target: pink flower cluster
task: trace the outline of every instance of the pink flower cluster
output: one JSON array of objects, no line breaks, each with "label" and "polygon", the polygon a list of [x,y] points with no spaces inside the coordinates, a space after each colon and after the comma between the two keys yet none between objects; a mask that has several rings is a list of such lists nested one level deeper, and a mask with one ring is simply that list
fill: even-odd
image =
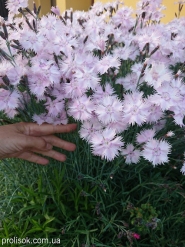
[{"label": "pink flower cluster", "polygon": [[[133,10],[117,1],[105,4],[95,3],[88,12],[75,11],[69,10],[61,15],[58,8],[52,7],[53,14],[49,14],[39,19],[35,11],[26,13],[26,17],[11,17],[4,23],[1,19],[0,56],[0,110],[5,112],[7,116],[13,118],[25,105],[30,103],[30,93],[36,102],[44,105],[46,111],[39,115],[35,113],[31,118],[39,124],[45,122],[56,124],[67,124],[69,116],[82,123],[79,132],[80,136],[91,145],[93,154],[111,160],[120,155],[124,156],[126,164],[137,163],[141,157],[152,163],[154,166],[168,162],[172,146],[164,139],[160,139],[156,137],[159,132],[165,125],[165,119],[169,112],[174,121],[180,128],[184,128],[185,104],[184,64],[185,60],[185,18],[176,18],[168,24],[159,23],[162,16],[161,12],[164,8],[162,0],[150,1],[142,0],[138,2],[137,18],[133,17]],[[8,0],[7,5],[11,13],[16,15],[18,8],[27,7],[27,1],[19,0],[17,6],[13,0]],[[129,143],[125,139],[125,134],[131,126],[136,126],[140,129]],[[179,64],[179,69],[174,76],[170,68],[175,66]]]},{"label": "pink flower cluster", "polygon": [[136,233],[133,233],[133,238],[138,239],[140,239],[140,235]]},{"label": "pink flower cluster", "polygon": [[9,10],[9,14],[12,15],[19,14],[19,8],[26,8],[28,5],[28,0],[8,0],[6,4],[7,9]]}]

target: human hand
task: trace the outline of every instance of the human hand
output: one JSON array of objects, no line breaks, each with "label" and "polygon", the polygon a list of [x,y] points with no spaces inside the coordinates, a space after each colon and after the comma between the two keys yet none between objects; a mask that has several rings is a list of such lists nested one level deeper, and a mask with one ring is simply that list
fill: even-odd
[{"label": "human hand", "polygon": [[48,164],[49,160],[37,154],[40,154],[63,162],[67,159],[65,155],[54,150],[52,150],[53,146],[58,147],[64,149],[68,151],[73,151],[76,149],[76,145],[72,143],[66,141],[59,138],[54,135],[56,133],[67,133],[76,130],[76,124],[59,125],[55,125],[45,124],[39,125],[35,123],[25,123],[21,122],[21,123],[12,124],[8,125],[0,126],[0,159],[7,158],[18,158],[43,165]]}]

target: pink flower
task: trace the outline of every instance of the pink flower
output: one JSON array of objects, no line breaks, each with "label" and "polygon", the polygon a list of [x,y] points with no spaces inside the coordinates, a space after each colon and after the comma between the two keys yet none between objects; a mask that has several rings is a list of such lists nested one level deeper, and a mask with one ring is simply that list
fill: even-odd
[{"label": "pink flower", "polygon": [[162,87],[157,88],[157,94],[150,96],[150,101],[155,104],[159,105],[163,111],[165,110],[169,110],[170,108],[171,107],[180,103],[180,101],[182,98],[180,94],[179,95],[179,90],[175,89],[177,88],[172,88],[170,84],[168,82],[164,82],[161,86]]},{"label": "pink flower", "polygon": [[161,119],[164,114],[164,113],[159,105],[156,104],[151,102],[150,100],[150,96],[146,101],[147,101],[148,108],[147,109],[147,115],[146,122],[153,123],[151,122],[156,122],[160,119]]},{"label": "pink flower", "polygon": [[9,10],[11,14],[19,14],[19,13],[18,9],[20,8],[24,8],[28,6],[28,0],[8,0],[6,5],[8,10]]},{"label": "pink flower", "polygon": [[36,57],[32,58],[32,62],[33,64],[31,68],[32,73],[36,73],[40,74],[41,73],[47,77],[51,84],[55,83],[59,83],[61,78],[61,72],[60,72],[58,67],[55,63],[54,65],[54,61],[50,59],[46,60],[47,59],[37,56],[39,57]]},{"label": "pink flower", "polygon": [[182,126],[180,127],[184,127],[184,121],[183,123],[185,114],[184,111],[185,111],[184,102],[185,101],[181,101],[179,105],[176,105],[170,108],[170,111],[171,109],[174,113],[173,115],[174,121],[176,124]]},{"label": "pink flower", "polygon": [[117,26],[121,25],[122,30],[123,28],[127,30],[128,30],[133,26],[134,22],[133,18],[132,20],[133,9],[129,7],[124,6],[118,10],[114,15],[112,18],[113,23]]},{"label": "pink flower", "polygon": [[38,35],[33,31],[29,29],[26,29],[25,27],[25,29],[21,31],[20,36],[21,36],[20,39],[20,43],[22,47],[26,50],[32,49],[30,50],[39,51],[37,50],[41,49],[42,44],[41,39],[38,39]]},{"label": "pink flower", "polygon": [[92,149],[93,154],[100,156],[108,160],[112,160],[118,155],[120,150],[123,145],[123,141],[122,143],[121,138],[122,137],[116,136],[115,132],[110,130],[111,129],[105,129],[103,132],[99,133],[95,133],[93,134],[91,139]]},{"label": "pink flower", "polygon": [[124,47],[118,47],[113,50],[113,54],[123,60],[126,60],[130,58],[131,54],[133,51],[133,47],[129,45],[126,44]]},{"label": "pink flower", "polygon": [[0,88],[0,110],[5,110],[16,109],[18,106],[20,102],[19,103],[19,98],[21,97],[19,93],[16,91],[11,92],[11,91],[6,90],[2,88]]},{"label": "pink flower", "polygon": [[95,106],[93,102],[88,97],[84,95],[85,96],[83,96],[79,98],[74,99],[69,103],[68,108],[68,114],[78,120],[85,121],[91,118],[92,117],[91,113],[95,110]]},{"label": "pink flower", "polygon": [[168,155],[170,152],[171,145],[169,144],[165,141],[160,141],[155,139],[151,139],[144,145],[144,149],[142,152],[142,156],[149,161],[155,166],[159,164],[162,164],[168,162]]},{"label": "pink flower", "polygon": [[104,87],[104,90],[101,85],[97,85],[97,86],[93,95],[93,99],[98,102],[101,102],[102,98],[104,98],[108,96],[112,96],[115,93],[113,87],[111,87],[111,85],[107,83],[106,84]]},{"label": "pink flower", "polygon": [[168,131],[165,136],[167,137],[171,137],[175,136],[175,133],[172,131]]},{"label": "pink flower", "polygon": [[131,69],[133,73],[135,73],[137,75],[138,79],[140,75],[143,67],[143,63],[134,63],[136,64],[132,65]]},{"label": "pink flower", "polygon": [[4,18],[0,16],[0,24],[3,24],[5,22]]},{"label": "pink flower", "polygon": [[[162,1],[163,0],[148,1],[144,0],[140,0],[137,4],[137,15],[141,15],[144,11],[146,14],[145,13],[145,18],[142,18],[143,23],[144,21],[147,22],[149,20],[151,20],[159,22],[162,17],[164,16],[161,12],[162,9],[163,11],[163,5],[161,5]],[[147,4],[148,3],[150,4]]]},{"label": "pink flower", "polygon": [[147,106],[142,96],[143,96],[143,94],[139,92],[134,92],[131,94],[127,94],[125,95],[123,113],[123,120],[133,125],[136,123],[139,125],[143,124],[145,122],[147,114]]},{"label": "pink flower", "polygon": [[103,52],[105,51],[106,45],[106,41],[103,37],[96,35],[98,36],[93,37],[93,39],[87,44],[86,49],[94,51],[92,50],[101,50]]},{"label": "pink flower", "polygon": [[95,2],[92,7],[92,12],[95,13],[99,13],[104,11],[104,5],[100,2]]},{"label": "pink flower", "polygon": [[29,86],[32,93],[35,94],[40,100],[44,95],[44,91],[45,93],[46,87],[47,87],[51,85],[51,83],[48,79],[47,75],[46,75],[42,73],[38,74],[40,73],[34,73],[29,75],[28,76]]},{"label": "pink flower", "polygon": [[120,66],[120,62],[118,58],[119,57],[117,57],[110,55],[106,55],[108,56],[104,56],[99,62],[98,60],[96,67],[99,73],[102,74],[106,73],[108,69],[113,67],[118,68]]},{"label": "pink flower", "polygon": [[169,70],[166,67],[164,63],[153,63],[152,66],[152,68],[147,68],[145,72],[144,80],[150,85],[157,89],[161,86],[164,81],[171,81],[172,77]]},{"label": "pink flower", "polygon": [[138,143],[142,143],[146,142],[151,139],[155,136],[155,130],[151,129],[147,129],[149,130],[145,130],[141,131],[138,135],[137,133],[137,141]]},{"label": "pink flower", "polygon": [[54,116],[56,117],[57,115],[63,111],[64,111],[65,108],[64,101],[60,101],[57,99],[53,100],[53,101],[49,98],[47,98],[47,102],[45,104],[47,110],[49,115]]},{"label": "pink flower", "polygon": [[185,175],[185,162],[184,160],[183,166],[181,168],[181,170],[180,170],[183,175]]},{"label": "pink flower", "polygon": [[182,95],[185,95],[185,86],[182,80],[183,79],[178,78],[178,79],[175,80],[174,78],[171,82],[172,89],[173,88],[179,91],[177,92]]},{"label": "pink flower", "polygon": [[62,124],[64,125],[68,123],[68,118],[65,110],[63,109],[57,116],[49,115],[50,114],[46,115],[46,122],[54,125],[58,125]]},{"label": "pink flower", "polygon": [[119,78],[116,80],[116,84],[120,84],[123,85],[123,86],[125,89],[126,90],[136,91],[138,79],[139,79],[138,75],[136,73],[133,73],[129,74],[125,77]]},{"label": "pink flower", "polygon": [[[103,31],[105,27],[104,22],[105,24],[104,19],[105,17],[102,15],[101,14],[98,18],[98,16],[92,12],[90,14],[92,15],[90,19],[89,17],[88,20],[86,24],[85,29],[86,34],[93,37],[93,36],[98,35],[102,32],[102,29]],[[102,7],[103,9],[103,6],[101,3]],[[95,6],[94,4],[93,7]],[[99,10],[101,13],[100,9]]]},{"label": "pink flower", "polygon": [[149,47],[150,51],[154,50],[160,43],[160,37],[161,39],[160,35],[161,36],[158,30],[159,29],[154,29],[154,28],[150,26],[150,27],[138,30],[138,34],[136,38],[135,39],[136,43],[137,42],[140,49],[142,51],[144,47],[147,43],[149,43]]},{"label": "pink flower", "polygon": [[42,32],[43,31],[48,31],[46,30],[52,31],[50,30],[55,30],[57,25],[56,25],[58,20],[58,16],[57,18],[54,14],[47,14],[49,15],[45,16],[42,17],[40,23]]},{"label": "pink flower", "polygon": [[52,96],[53,96],[59,100],[60,101],[64,100],[65,96],[64,85],[64,83],[60,84],[56,84],[52,85],[49,89],[48,87],[47,93]]},{"label": "pink flower", "polygon": [[[12,68],[8,70],[6,76],[7,74],[8,79],[9,79],[11,84],[14,85],[18,85],[22,76],[24,75],[24,69],[25,71],[24,67],[22,68],[18,66],[13,67],[12,65]],[[22,63],[21,66],[24,66]]]},{"label": "pink flower", "polygon": [[115,131],[117,135],[118,134],[121,133],[128,128],[128,123],[124,121],[122,121],[122,117],[120,116],[121,117],[116,120],[118,121],[108,123],[107,125],[106,123],[106,128],[108,128]]},{"label": "pink flower", "polygon": [[[6,60],[1,60],[1,65],[0,74],[0,78],[1,78],[6,75],[7,75],[7,72],[11,71],[13,68],[14,70],[14,68],[10,62]],[[1,45],[1,41],[0,43]]]},{"label": "pink flower", "polygon": [[77,79],[73,79],[69,82],[71,83],[66,83],[62,84],[64,85],[65,94],[66,98],[76,98],[80,97],[85,94],[86,88],[85,84],[80,81],[75,80]]},{"label": "pink flower", "polygon": [[166,123],[166,119],[162,119],[158,120],[153,126],[153,129],[157,132],[164,128]]},{"label": "pink flower", "polygon": [[102,123],[107,124],[111,122],[115,122],[120,119],[122,113],[123,107],[122,103],[114,96],[107,96],[109,97],[104,97],[101,102],[97,107],[95,111],[98,116],[98,118]]},{"label": "pink flower", "polygon": [[94,117],[92,118],[87,121],[83,122],[83,123],[80,130],[79,131],[80,137],[85,140],[90,141],[92,137],[95,134],[93,133],[97,133],[99,132],[100,134],[103,129],[103,128],[102,124],[98,121],[98,119]]},{"label": "pink flower", "polygon": [[138,239],[140,239],[140,235],[136,233],[133,233],[132,237],[133,235],[133,238]]},{"label": "pink flower", "polygon": [[52,12],[57,15],[60,16],[60,10],[57,5],[55,8],[53,5],[51,8],[51,10]]},{"label": "pink flower", "polygon": [[[84,85],[86,89],[90,89],[88,88],[94,89],[99,85],[100,79],[93,71],[91,68],[91,70],[87,68],[88,69],[83,69],[83,72],[79,70],[77,72],[76,70],[75,77],[76,80],[80,85]],[[83,82],[85,81],[86,83]]]},{"label": "pink flower", "polygon": [[14,109],[7,108],[4,112],[5,112],[5,115],[6,113],[8,117],[13,119],[15,116],[16,115],[19,113]]},{"label": "pink flower", "polygon": [[127,164],[136,163],[134,164],[138,163],[138,162],[140,158],[141,153],[138,149],[137,151],[132,144],[128,144],[125,150],[124,148],[121,153],[122,153],[122,155],[126,156],[126,161],[125,161]]},{"label": "pink flower", "polygon": [[33,119],[33,121],[37,122],[40,125],[44,123],[47,123],[55,125],[64,124],[64,125],[68,123],[68,120],[67,115],[64,109],[63,111],[61,111],[58,115],[58,116],[49,115],[48,113],[48,115],[43,113],[43,114],[38,115],[34,114]]}]

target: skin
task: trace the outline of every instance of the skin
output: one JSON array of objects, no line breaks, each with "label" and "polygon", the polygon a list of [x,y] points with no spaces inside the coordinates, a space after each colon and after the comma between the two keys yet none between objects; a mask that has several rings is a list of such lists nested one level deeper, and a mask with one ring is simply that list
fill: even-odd
[{"label": "skin", "polygon": [[39,164],[44,165],[48,164],[48,159],[41,156],[47,156],[62,162],[66,161],[66,156],[63,154],[54,150],[53,151],[53,146],[69,151],[73,151],[76,149],[76,145],[72,143],[66,141],[59,138],[54,135],[56,133],[68,133],[73,131],[77,128],[76,124],[59,125],[53,126],[55,125],[45,124],[39,125],[35,123],[25,123],[21,122],[21,123],[12,124],[8,125],[0,126],[0,159],[9,158],[18,158]]}]

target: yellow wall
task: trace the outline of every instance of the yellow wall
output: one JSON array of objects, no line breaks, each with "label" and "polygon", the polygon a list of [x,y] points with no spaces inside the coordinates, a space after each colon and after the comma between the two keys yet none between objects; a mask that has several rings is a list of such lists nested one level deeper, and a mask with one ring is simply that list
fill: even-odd
[{"label": "yellow wall", "polygon": [[[168,22],[173,19],[174,19],[175,15],[175,12],[178,12],[178,4],[175,4],[173,3],[178,1],[176,0],[177,1],[173,0],[163,0],[163,5],[165,5],[167,9],[163,11],[163,14],[166,16],[163,18],[163,22],[167,23]],[[138,1],[136,0],[123,0],[123,1],[125,5],[133,8],[136,9],[136,5]],[[115,0],[101,0],[102,4],[103,3],[112,2]],[[184,6],[181,13],[181,16],[185,16],[185,6]],[[100,0],[96,0],[93,2],[96,2],[100,1]],[[152,0],[154,1],[156,0]]]},{"label": "yellow wall", "polygon": [[33,1],[29,0],[28,3],[29,4],[28,6],[32,11],[33,5]]},{"label": "yellow wall", "polygon": [[56,0],[56,5],[60,8],[61,12],[63,12],[67,9],[73,8],[73,10],[82,10],[87,11],[89,8],[91,4],[91,0],[79,0],[81,1],[75,0]]},{"label": "yellow wall", "polygon": [[[56,5],[60,8],[61,12],[65,11],[67,9],[73,8],[73,10],[84,10],[84,11],[88,10],[91,4],[92,0],[56,0]],[[178,12],[178,5],[173,3],[176,1],[174,0],[163,0],[163,4],[167,7],[167,9],[163,11],[163,12],[165,16],[163,19],[163,22],[167,23],[175,17],[175,12]],[[41,15],[46,14],[49,12],[50,12],[51,4],[51,0],[35,0],[35,2],[37,5],[37,6],[41,5],[42,6],[41,11]],[[126,6],[128,6],[133,7],[135,10],[138,0],[125,0],[123,1]],[[94,0],[94,2],[100,1],[103,3],[109,2],[113,2],[115,0]],[[185,16],[185,6],[184,6],[181,13],[181,16]],[[29,0],[29,5],[32,10],[33,3],[33,0]],[[152,0],[154,1],[156,0]]]},{"label": "yellow wall", "polygon": [[75,0],[66,0],[66,5],[67,9],[72,8],[74,9],[72,10],[82,10],[86,11],[88,10],[90,6],[92,1],[90,0],[79,0],[81,1]]},{"label": "yellow wall", "polygon": [[[42,9],[41,7],[41,13],[39,14],[43,15],[48,14],[46,13],[50,12],[51,6],[51,1],[49,0],[34,0],[35,4],[36,2],[37,9],[41,4]],[[29,0],[28,3],[29,3],[29,7],[32,11],[33,7],[33,0]]]},{"label": "yellow wall", "polygon": [[67,9],[66,4],[66,0],[56,0],[56,7],[57,5],[60,9],[61,13],[65,11]]},{"label": "yellow wall", "polygon": [[[87,11],[91,5],[92,0],[56,0],[56,7],[57,5],[60,9],[62,13],[63,12],[67,9],[73,8],[73,10],[82,10]],[[50,12],[51,4],[51,0],[35,0],[37,7],[40,5],[42,6],[41,11],[41,15],[44,15]],[[29,6],[32,10],[33,6],[33,0],[29,0]]]}]

